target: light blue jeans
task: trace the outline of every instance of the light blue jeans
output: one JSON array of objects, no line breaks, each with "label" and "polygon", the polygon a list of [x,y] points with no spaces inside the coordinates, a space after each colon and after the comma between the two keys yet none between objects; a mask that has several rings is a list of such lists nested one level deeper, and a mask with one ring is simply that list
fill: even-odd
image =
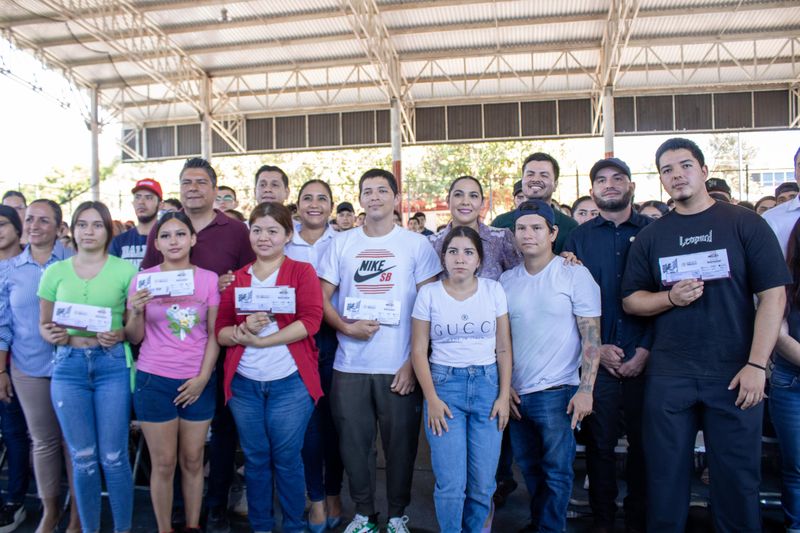
[{"label": "light blue jeans", "polygon": [[51,395],[53,406],[69,449],[74,473],[75,497],[84,533],[94,533],[100,530],[101,498],[100,466],[105,477],[114,524],[115,531],[119,532],[131,530],[133,498],[133,483],[128,452],[128,436],[131,405],[130,374],[127,367],[123,345],[119,343],[108,349],[100,347],[81,349],[60,345],[56,352],[51,383]]},{"label": "light blue jeans", "polygon": [[447,419],[448,431],[437,437],[427,425],[428,405],[425,401],[426,435],[430,445],[433,471],[436,479],[434,494],[436,514],[440,529],[444,533],[460,532],[479,533],[491,511],[491,502],[495,487],[495,475],[499,458],[502,438],[497,419],[490,420],[491,411],[498,394],[498,374],[496,364],[461,368],[432,364],[431,372],[437,396],[448,406],[453,418]]},{"label": "light blue jeans", "polygon": [[305,502],[305,487],[304,470],[301,451],[307,426],[314,407],[312,399],[299,375],[297,371],[286,378],[263,382],[249,379],[238,374],[234,375],[231,386],[232,394],[229,404],[238,429],[240,442],[245,455],[245,478],[247,489],[248,517],[253,531],[270,531],[274,529],[273,504],[273,476],[275,481],[283,516],[282,531],[289,533],[303,532],[305,528],[303,517]]}]

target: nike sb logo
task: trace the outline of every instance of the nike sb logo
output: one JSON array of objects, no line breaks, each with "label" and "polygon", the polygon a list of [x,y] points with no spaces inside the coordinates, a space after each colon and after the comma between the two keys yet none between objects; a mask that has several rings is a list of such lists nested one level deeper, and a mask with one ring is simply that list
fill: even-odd
[{"label": "nike sb logo", "polygon": [[394,268],[394,265],[383,268],[385,261],[363,261],[354,275],[354,281],[357,283],[362,283],[382,274]]},{"label": "nike sb logo", "polygon": [[395,268],[396,264],[391,264],[391,260],[395,258],[394,254],[388,250],[382,249],[370,249],[360,252],[355,259],[362,259],[352,278],[358,290],[365,294],[384,294],[390,291],[394,286],[391,270]]}]

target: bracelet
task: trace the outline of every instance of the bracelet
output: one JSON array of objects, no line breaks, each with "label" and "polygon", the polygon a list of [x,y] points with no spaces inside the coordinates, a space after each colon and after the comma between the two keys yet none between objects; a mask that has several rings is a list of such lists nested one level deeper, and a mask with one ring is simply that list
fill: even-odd
[{"label": "bracelet", "polygon": [[748,361],[746,364],[746,365],[754,367],[766,372],[766,370],[767,370],[765,366],[759,365],[755,363]]},{"label": "bracelet", "polygon": [[671,287],[667,292],[669,303],[674,307],[680,307],[682,306],[678,306],[671,298]]}]

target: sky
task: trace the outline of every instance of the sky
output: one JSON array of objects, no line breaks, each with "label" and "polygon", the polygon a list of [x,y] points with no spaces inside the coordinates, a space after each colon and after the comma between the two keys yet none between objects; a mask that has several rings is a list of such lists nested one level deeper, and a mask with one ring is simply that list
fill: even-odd
[{"label": "sky", "polygon": [[[0,66],[10,69],[14,75],[42,87],[41,93],[6,76],[0,75],[0,140],[0,149],[4,170],[0,179],[0,190],[18,188],[20,184],[33,184],[56,168],[69,169],[76,165],[90,168],[90,134],[86,125],[86,98],[80,99],[58,72],[46,70],[29,54],[11,49],[7,43],[0,43]],[[741,137],[758,149],[756,166],[790,168],[792,156],[800,144],[800,130],[773,132],[746,132]],[[652,168],[652,150],[665,136],[622,136],[615,140],[615,153],[629,163],[632,168]],[[100,137],[100,165],[108,164],[121,155],[117,143],[121,129],[118,123],[107,125]],[[574,149],[581,152],[584,146],[602,147],[602,138],[576,140]],[[70,101],[71,106],[65,110],[58,101]],[[129,177],[133,172],[125,172]]]}]

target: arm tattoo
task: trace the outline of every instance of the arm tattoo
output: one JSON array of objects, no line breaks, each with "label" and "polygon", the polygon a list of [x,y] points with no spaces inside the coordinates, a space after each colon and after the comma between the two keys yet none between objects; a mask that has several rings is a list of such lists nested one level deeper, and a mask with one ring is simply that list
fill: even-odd
[{"label": "arm tattoo", "polygon": [[576,319],[581,338],[582,350],[581,379],[578,391],[591,393],[599,366],[599,348],[601,344],[600,335],[600,317],[581,317],[577,316]]}]

